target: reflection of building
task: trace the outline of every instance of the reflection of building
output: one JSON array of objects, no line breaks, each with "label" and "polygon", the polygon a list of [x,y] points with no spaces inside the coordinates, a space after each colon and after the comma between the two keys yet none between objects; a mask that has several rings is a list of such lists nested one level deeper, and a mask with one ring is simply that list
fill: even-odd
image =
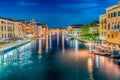
[{"label": "reflection of building", "polygon": [[42,41],[43,40],[39,39],[39,50],[38,50],[40,54],[42,51]]},{"label": "reflection of building", "polygon": [[57,48],[59,48],[59,33],[57,33]]},{"label": "reflection of building", "polygon": [[79,38],[82,32],[82,30],[81,30],[83,25],[72,25],[71,35],[76,38]]},{"label": "reflection of building", "polygon": [[63,45],[65,45],[64,41],[65,43],[65,38],[63,34],[62,37],[62,50],[64,54],[65,50],[65,46]]},{"label": "reflection of building", "polygon": [[93,63],[91,58],[89,58],[88,61],[88,68],[90,79],[91,80],[93,80]]},{"label": "reflection of building", "polygon": [[50,48],[52,48],[52,36],[53,35],[49,34],[50,38]]},{"label": "reflection of building", "polygon": [[[100,19],[100,21],[102,17],[103,18],[104,17],[103,21],[99,22],[102,23],[100,25],[102,28],[102,32],[104,28],[105,29],[106,29],[106,32],[101,33],[102,35],[106,35],[106,43],[111,46],[112,50],[113,49],[119,50],[118,49],[120,50],[120,45],[119,47],[120,43],[120,32],[119,34],[120,30],[120,2],[118,2],[118,3],[114,5],[107,8],[106,9],[106,16],[101,16]],[[105,18],[106,17],[106,20]],[[106,27],[105,26],[106,24]]]},{"label": "reflection of building", "polygon": [[46,52],[48,52],[48,35],[46,35]]}]

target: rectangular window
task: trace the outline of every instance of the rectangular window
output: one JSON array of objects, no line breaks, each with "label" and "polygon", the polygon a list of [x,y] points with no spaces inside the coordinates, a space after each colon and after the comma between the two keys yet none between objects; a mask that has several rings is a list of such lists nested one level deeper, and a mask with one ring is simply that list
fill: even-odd
[{"label": "rectangular window", "polygon": [[115,11],[114,13],[114,17],[117,17],[117,13]]},{"label": "rectangular window", "polygon": [[5,21],[1,21],[2,25],[4,22]]},{"label": "rectangular window", "polygon": [[111,19],[113,17],[113,13],[111,13]]},{"label": "rectangular window", "polygon": [[106,24],[104,28],[105,30],[106,28]]},{"label": "rectangular window", "polygon": [[110,16],[112,15],[108,14],[108,18],[112,17]]},{"label": "rectangular window", "polygon": [[110,30],[110,22],[108,25],[108,30]]},{"label": "rectangular window", "polygon": [[113,33],[111,37],[114,38],[114,37]]},{"label": "rectangular window", "polygon": [[118,13],[118,16],[120,16],[120,10]]}]

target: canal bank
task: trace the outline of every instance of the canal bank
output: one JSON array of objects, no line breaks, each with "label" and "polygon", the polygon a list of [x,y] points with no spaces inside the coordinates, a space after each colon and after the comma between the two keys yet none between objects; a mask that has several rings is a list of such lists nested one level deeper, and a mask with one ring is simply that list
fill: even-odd
[{"label": "canal bank", "polygon": [[26,43],[30,42],[32,40],[23,40],[25,41],[21,40],[23,41],[17,42],[14,44],[6,46],[7,47],[0,48],[0,52],[2,52],[12,48],[20,46],[25,44]]},{"label": "canal bank", "polygon": [[[115,51],[113,52],[109,52],[111,51],[107,52],[102,51],[104,52],[96,51],[98,50],[94,48],[98,46],[97,42],[98,43],[102,43],[98,45],[100,46],[98,47],[103,48],[102,44],[103,43],[99,41],[99,42],[90,41],[74,38],[76,37],[71,37],[72,40],[76,39],[77,40],[84,43],[89,47],[91,47],[91,49],[90,53],[97,55],[111,58],[120,59],[120,55],[120,52],[116,51],[117,53],[119,53],[119,54],[114,54],[115,52]],[[105,49],[106,48],[102,49],[105,50]]]}]

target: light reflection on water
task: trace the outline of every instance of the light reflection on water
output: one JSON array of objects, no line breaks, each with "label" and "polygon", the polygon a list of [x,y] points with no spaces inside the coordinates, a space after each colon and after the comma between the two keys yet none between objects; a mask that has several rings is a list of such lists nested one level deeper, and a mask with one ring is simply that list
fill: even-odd
[{"label": "light reflection on water", "polygon": [[83,44],[77,40],[73,40],[67,39],[63,36],[65,35],[57,34],[55,35],[48,35],[44,38],[42,38],[27,44],[18,48],[13,49],[8,51],[4,53],[4,57],[3,55],[0,56],[2,59],[3,57],[5,61],[0,63],[0,80],[24,80],[22,79],[31,80],[75,80],[120,80],[120,66],[115,62],[116,60],[100,56],[91,54],[89,54],[89,51],[84,49],[79,49],[79,45],[82,45],[80,46],[81,48]]}]

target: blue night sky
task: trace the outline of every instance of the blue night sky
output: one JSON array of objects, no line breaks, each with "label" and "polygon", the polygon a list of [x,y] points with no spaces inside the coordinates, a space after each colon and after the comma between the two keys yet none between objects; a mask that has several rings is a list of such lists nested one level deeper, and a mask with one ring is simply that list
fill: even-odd
[{"label": "blue night sky", "polygon": [[99,15],[105,13],[105,8],[114,4],[119,0],[2,0],[0,3],[0,16],[2,17],[13,18],[20,19],[31,20],[32,18],[37,19],[40,23],[44,23],[48,24],[49,27],[66,27],[72,24],[87,24],[91,22],[93,20],[99,20]]}]

